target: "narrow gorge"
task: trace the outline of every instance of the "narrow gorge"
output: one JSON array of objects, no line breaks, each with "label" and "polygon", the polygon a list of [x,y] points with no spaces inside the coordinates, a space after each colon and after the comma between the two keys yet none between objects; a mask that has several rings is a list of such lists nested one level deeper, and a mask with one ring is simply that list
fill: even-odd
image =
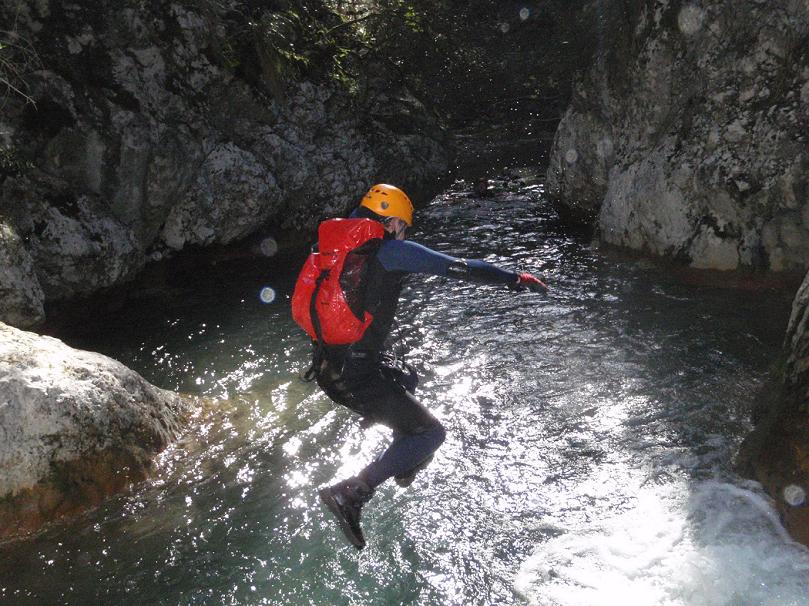
[{"label": "narrow gorge", "polygon": [[[809,476],[809,0],[566,0],[441,2],[294,0],[199,0],[89,1],[12,0],[0,6],[0,443],[0,603],[204,603],[601,604],[630,588],[640,604],[801,604],[808,598]],[[322,219],[347,216],[372,183],[396,183],[417,204],[413,237],[440,252],[541,275],[551,287],[546,298],[431,278],[407,281],[398,346],[423,376],[419,393],[449,429],[447,441],[415,492],[383,487],[394,506],[368,512],[365,519],[380,544],[360,559],[337,543],[315,501],[317,485],[355,465],[361,445],[381,445],[382,429],[364,430],[299,378],[310,362],[310,344],[288,316],[294,280]]]}]

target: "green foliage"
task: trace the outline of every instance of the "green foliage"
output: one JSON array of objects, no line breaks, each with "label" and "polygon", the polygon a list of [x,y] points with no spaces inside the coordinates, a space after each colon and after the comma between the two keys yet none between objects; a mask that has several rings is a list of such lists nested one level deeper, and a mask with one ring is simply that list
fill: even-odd
[{"label": "green foliage", "polygon": [[386,77],[395,77],[440,114],[451,117],[457,126],[476,121],[495,121],[512,111],[535,112],[551,120],[557,120],[569,97],[572,74],[587,62],[588,46],[595,37],[592,31],[593,16],[586,13],[584,0],[536,0],[522,4],[490,0],[352,0],[195,0],[196,7],[215,16],[219,27],[212,44],[222,66],[269,90],[274,97],[282,99],[288,84],[303,78],[330,78],[352,92],[361,90],[360,82],[376,75],[378,66],[385,65]]},{"label": "green foliage", "polygon": [[281,12],[264,12],[257,21],[248,23],[265,82],[276,97],[283,97],[284,84],[305,72],[311,61],[309,54],[301,43],[300,32],[304,31],[305,27],[298,13],[290,10]]},{"label": "green foliage", "polygon": [[254,83],[263,85],[277,98],[283,99],[287,84],[306,77],[325,77],[349,84],[353,80],[345,66],[355,48],[355,38],[351,29],[344,27],[344,19],[320,0],[296,0],[268,2],[253,0],[233,1],[226,4],[220,0],[199,0],[197,7],[224,26],[212,41],[212,47],[221,65]]},{"label": "green foliage", "polygon": [[341,2],[339,8],[360,23],[357,34],[370,54],[395,65],[412,90],[440,113],[451,117],[457,125],[479,120],[501,119],[510,111],[542,114],[556,120],[569,99],[572,74],[587,63],[593,19],[585,12],[585,0],[536,0],[532,2],[514,3],[497,0],[469,0],[463,3],[446,0],[372,0],[361,4],[362,10],[350,11],[361,3]]}]

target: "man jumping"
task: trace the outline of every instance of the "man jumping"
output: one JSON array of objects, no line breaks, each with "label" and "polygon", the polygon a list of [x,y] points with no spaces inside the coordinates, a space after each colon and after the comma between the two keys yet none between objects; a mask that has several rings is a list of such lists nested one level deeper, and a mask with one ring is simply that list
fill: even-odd
[{"label": "man jumping", "polygon": [[546,285],[533,275],[504,270],[484,261],[454,258],[405,239],[406,230],[413,223],[413,204],[403,191],[391,185],[379,184],[369,190],[349,219],[332,219],[320,224],[318,249],[310,256],[298,280],[293,298],[293,316],[313,339],[314,353],[311,374],[329,398],[361,415],[363,427],[378,422],[393,430],[393,440],[383,454],[368,465],[358,475],[319,490],[320,499],[335,516],[348,540],[360,550],[366,545],[360,522],[361,509],[372,497],[377,486],[392,477],[400,486],[409,486],[418,472],[428,464],[445,438],[445,428],[413,394],[418,380],[415,371],[394,365],[384,353],[386,339],[391,331],[404,276],[414,273],[436,275],[490,285],[501,285],[540,292],[548,290]]}]

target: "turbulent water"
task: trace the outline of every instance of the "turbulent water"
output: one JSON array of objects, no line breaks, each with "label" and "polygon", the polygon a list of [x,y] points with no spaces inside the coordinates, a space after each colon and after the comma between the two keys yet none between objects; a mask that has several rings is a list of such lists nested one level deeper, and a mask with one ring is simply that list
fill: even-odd
[{"label": "turbulent water", "polygon": [[348,546],[317,500],[316,487],[358,470],[389,439],[384,429],[361,430],[354,418],[297,377],[307,364],[309,343],[289,318],[289,297],[300,258],[228,262],[173,279],[155,291],[134,290],[128,303],[101,321],[103,334],[74,330],[63,335],[70,343],[111,354],[163,387],[210,396],[215,402],[198,415],[187,438],[160,457],[157,477],[81,518],[51,528],[31,541],[1,547],[0,601],[11,604],[395,604],[688,605],[805,604],[809,598],[809,551],[789,541],[761,489],[731,473],[731,458],[746,431],[753,395],[778,351],[789,308],[789,292],[726,288],[664,266],[595,249],[587,238],[564,231],[543,197],[541,183],[478,199],[456,186],[419,213],[415,239],[439,250],[544,274],[553,290],[547,296],[412,276],[401,304],[400,344],[422,376],[419,394],[447,426],[450,435],[431,466],[407,490],[384,484],[363,514],[369,546],[361,553]]}]

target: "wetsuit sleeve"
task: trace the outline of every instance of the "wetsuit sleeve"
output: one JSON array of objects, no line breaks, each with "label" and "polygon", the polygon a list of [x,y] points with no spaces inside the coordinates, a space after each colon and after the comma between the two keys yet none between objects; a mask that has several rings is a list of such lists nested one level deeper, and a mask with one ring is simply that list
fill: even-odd
[{"label": "wetsuit sleeve", "polygon": [[478,283],[512,285],[516,284],[518,277],[516,273],[504,270],[490,263],[480,260],[466,260],[453,257],[433,250],[411,241],[403,240],[385,240],[377,253],[377,259],[386,271],[399,271],[409,273],[421,273],[455,278]]}]

